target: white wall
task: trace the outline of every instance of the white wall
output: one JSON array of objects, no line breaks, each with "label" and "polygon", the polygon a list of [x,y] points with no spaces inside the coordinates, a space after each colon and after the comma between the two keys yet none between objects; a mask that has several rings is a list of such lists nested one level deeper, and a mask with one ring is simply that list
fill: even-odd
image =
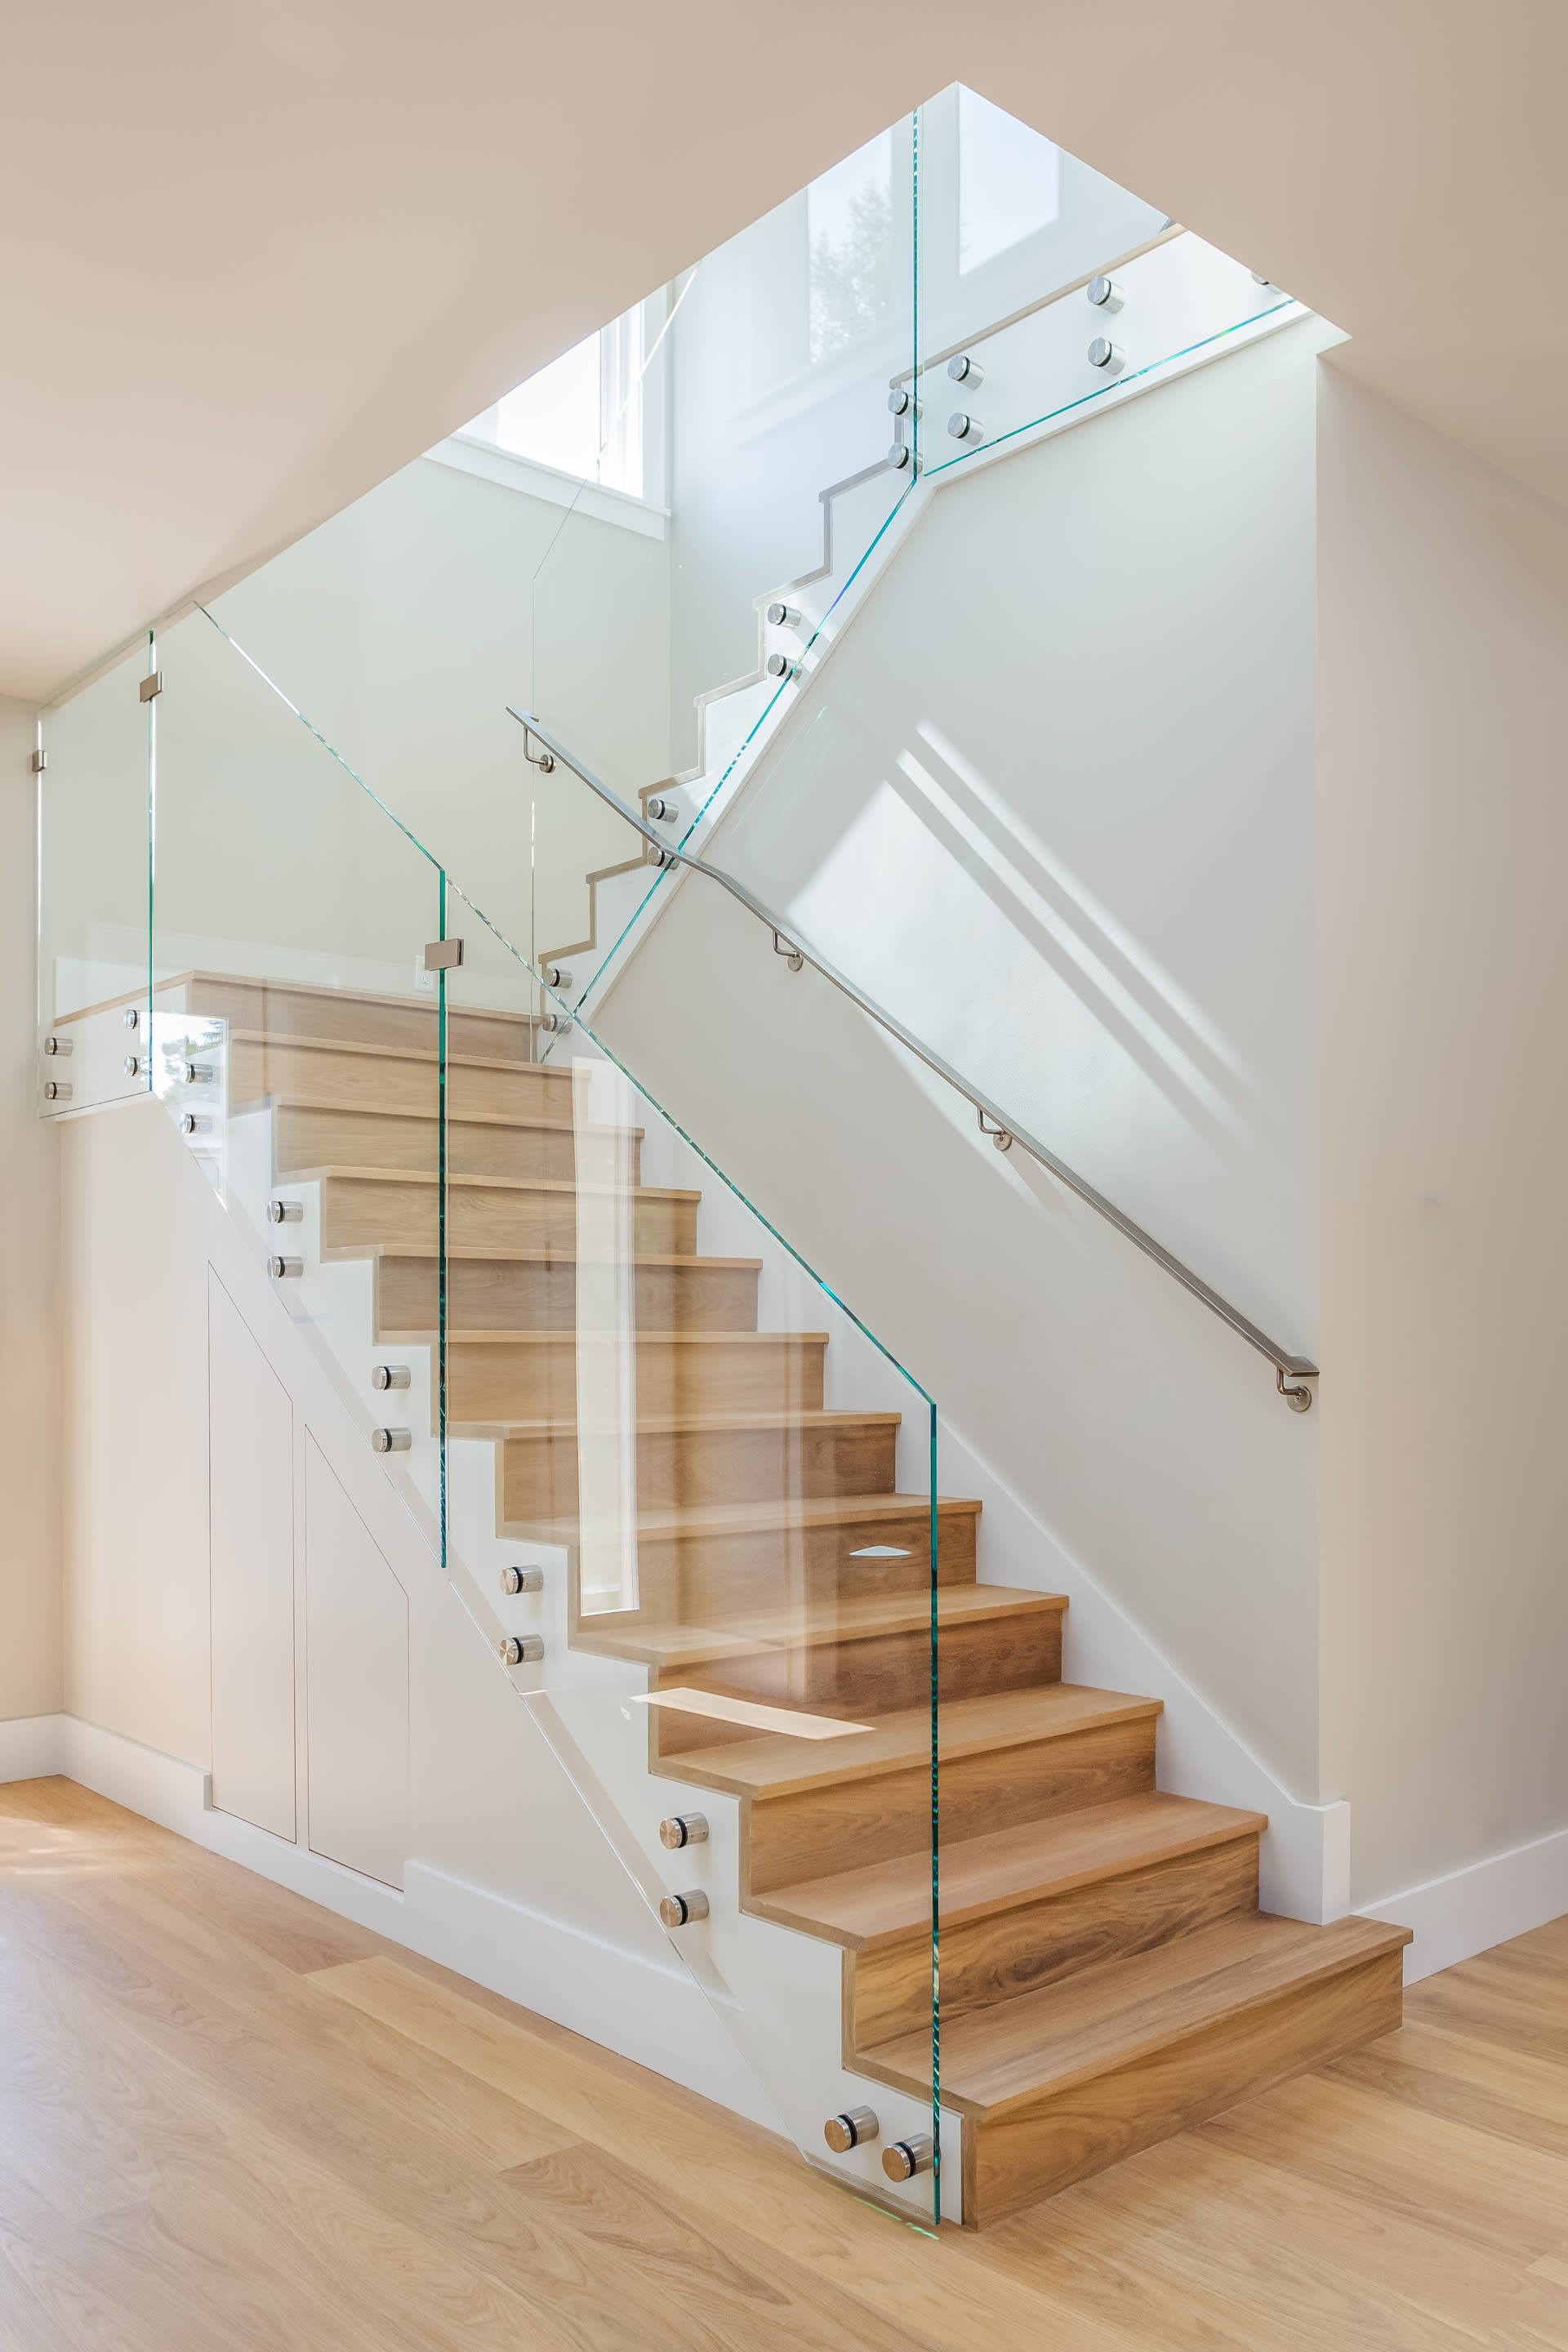
[{"label": "white wall", "polygon": [[0,699],[0,1217],[6,1237],[5,1268],[0,1282],[0,1493],[5,1496],[5,1535],[0,1549],[0,1721],[47,1713],[59,1705],[62,1665],[60,1617],[58,1294],[58,1236],[57,1137],[37,1116],[38,1064],[34,982],[37,782],[28,765],[35,739],[34,712],[16,702]]},{"label": "white wall", "polygon": [[[1288,1345],[1310,1354],[1317,1343],[1313,628],[1315,323],[1255,347],[944,489],[812,687],[710,853],[802,922],[808,936]],[[716,892],[687,880],[598,1014],[609,1041],[932,1391],[948,1424],[1057,1539],[1039,1578],[1094,1578],[1298,1796],[1319,1794],[1314,1418],[1292,1416],[1275,1396],[1271,1369],[1018,1154],[997,1156],[963,1106],[823,985],[789,976],[764,933]]]},{"label": "white wall", "polygon": [[[582,935],[586,911],[585,873],[625,854],[620,826],[564,773],[543,780],[522,761],[521,731],[505,710],[545,693],[567,722],[589,711],[616,763],[649,781],[664,772],[668,733],[668,551],[664,541],[424,458],[392,478],[218,601],[224,625],[526,953],[535,932],[544,945]],[[294,810],[327,774],[323,754],[295,752],[283,802]],[[225,788],[268,793],[268,779],[240,751],[223,769]],[[290,870],[313,854],[304,825],[278,828]],[[343,822],[346,841],[369,840],[375,827],[357,808]],[[531,867],[531,803],[538,800],[537,866]],[[379,852],[385,867],[411,866],[411,853]],[[214,705],[207,739],[218,738],[222,712]],[[194,875],[184,897],[195,900],[201,878]]]},{"label": "white wall", "polygon": [[1328,1767],[1353,1803],[1356,1900],[1396,1893],[1568,1825],[1568,1717],[1562,1680],[1568,1639],[1568,1454],[1560,1426],[1562,1303],[1568,1287],[1568,1233],[1561,1212],[1568,1118],[1563,1022],[1568,971],[1562,878],[1568,858],[1563,760],[1568,723],[1568,520],[1328,368],[1321,408],[1321,681],[1324,1683]]}]

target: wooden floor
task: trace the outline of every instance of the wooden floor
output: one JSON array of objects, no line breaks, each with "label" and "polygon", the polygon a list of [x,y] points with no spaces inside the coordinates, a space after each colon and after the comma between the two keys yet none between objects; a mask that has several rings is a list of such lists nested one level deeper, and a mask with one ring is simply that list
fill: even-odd
[{"label": "wooden floor", "polygon": [[981,2238],[916,2232],[813,2176],[791,2151],[714,2107],[58,1780],[0,1787],[0,2352],[425,2352],[736,2347],[746,2352],[1132,2352],[1568,2347],[1568,1918],[1415,1989],[1400,2032],[1075,2189]]}]

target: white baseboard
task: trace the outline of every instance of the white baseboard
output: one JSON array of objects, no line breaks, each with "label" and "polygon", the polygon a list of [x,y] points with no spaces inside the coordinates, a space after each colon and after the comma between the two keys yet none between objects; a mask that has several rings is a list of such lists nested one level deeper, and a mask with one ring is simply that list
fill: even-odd
[{"label": "white baseboard", "polygon": [[1487,1856],[1452,1873],[1359,1906],[1367,1916],[1412,1928],[1415,1939],[1405,1953],[1405,1982],[1415,1982],[1568,1913],[1568,1832],[1566,1828],[1500,1853]]},{"label": "white baseboard", "polygon": [[57,1775],[63,1771],[61,1733],[64,1717],[57,1714],[0,1721],[0,1784]]},{"label": "white baseboard", "polygon": [[0,1782],[62,1774],[112,1801],[531,2010],[776,2131],[780,2122],[725,2035],[715,2035],[708,1998],[679,1963],[665,1967],[416,1860],[406,1864],[403,1892],[379,1883],[212,1807],[208,1772],[79,1717],[59,1715],[0,1724]]}]

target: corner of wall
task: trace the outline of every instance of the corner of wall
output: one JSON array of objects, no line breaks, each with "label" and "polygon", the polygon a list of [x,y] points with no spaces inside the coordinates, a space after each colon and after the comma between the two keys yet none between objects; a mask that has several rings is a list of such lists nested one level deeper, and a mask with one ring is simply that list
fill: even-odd
[{"label": "corner of wall", "polygon": [[6,1369],[5,1410],[0,1417],[0,1491],[5,1497],[6,1541],[0,1561],[0,1727],[22,1738],[30,1721],[53,1716],[62,1704],[63,1664],[59,1424],[58,1134],[37,1113],[35,961],[36,789],[29,764],[37,721],[30,707],[0,698],[0,1213],[6,1237],[6,1278],[0,1289],[0,1358]]}]

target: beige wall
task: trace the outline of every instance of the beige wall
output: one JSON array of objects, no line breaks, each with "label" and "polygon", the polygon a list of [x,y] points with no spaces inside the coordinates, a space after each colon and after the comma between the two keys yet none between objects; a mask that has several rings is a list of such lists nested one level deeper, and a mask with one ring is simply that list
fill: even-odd
[{"label": "beige wall", "polygon": [[1352,1804],[1357,1902],[1424,1883],[1568,1823],[1568,1712],[1562,1687],[1568,1633],[1568,1448],[1561,1425],[1563,1303],[1568,1295],[1567,924],[1563,907],[1568,860],[1568,521],[1329,366],[1320,407],[1322,1526],[1325,1775]]},{"label": "beige wall", "polygon": [[7,1240],[0,1282],[0,1495],[5,1499],[0,1536],[0,1721],[51,1712],[59,1706],[61,1684],[58,1307],[58,1134],[37,1116],[34,963],[36,791],[28,760],[35,738],[33,713],[15,701],[0,700],[0,1218]]}]

